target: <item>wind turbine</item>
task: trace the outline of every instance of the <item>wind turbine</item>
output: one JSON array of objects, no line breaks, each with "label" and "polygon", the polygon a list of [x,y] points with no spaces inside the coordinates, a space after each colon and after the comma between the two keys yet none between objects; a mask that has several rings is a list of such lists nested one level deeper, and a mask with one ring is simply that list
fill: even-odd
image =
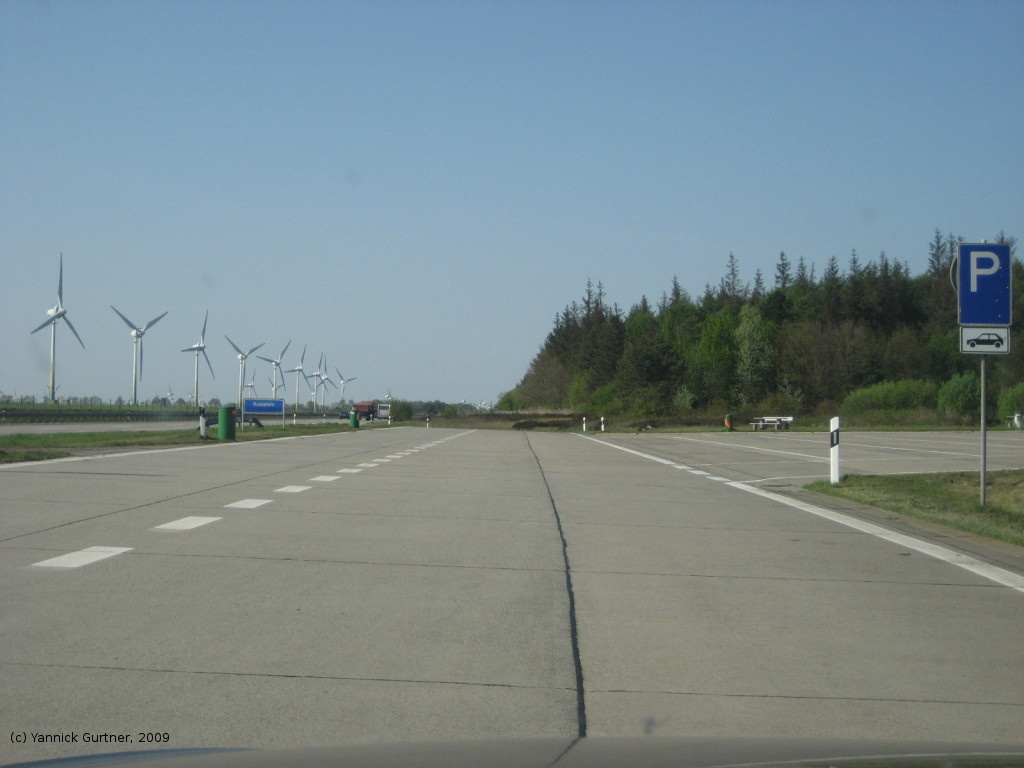
[{"label": "wind turbine", "polygon": [[[273,359],[261,356],[256,356],[261,359],[268,362],[272,365],[274,373],[273,380],[273,399],[277,400],[277,379],[278,373],[281,367],[281,360],[290,345],[290,341],[289,341],[276,359]],[[282,387],[284,382],[284,377],[282,372]]]},{"label": "wind turbine", "polygon": [[344,394],[345,386],[348,382],[356,380],[357,377],[353,377],[349,379],[347,379],[343,376],[338,368],[334,368],[338,374],[341,385],[340,399],[344,405]]},{"label": "wind turbine", "polygon": [[250,349],[244,353],[230,338],[225,335],[225,337],[238,354],[238,358],[240,367],[238,394],[237,406],[240,410],[242,407],[242,398],[245,367],[245,361],[247,357],[266,344],[262,343]]},{"label": "wind turbine", "polygon": [[255,373],[253,372],[249,383],[245,385],[245,389],[249,391],[250,397],[255,398],[256,396],[255,377]]},{"label": "wind turbine", "polygon": [[322,383],[322,373],[321,369],[324,363],[324,356],[322,352],[320,361],[316,370],[307,377],[307,384],[310,377],[314,380],[314,388],[311,394],[313,400],[314,410],[319,407],[319,390]]},{"label": "wind turbine", "polygon": [[[323,384],[323,393],[321,407],[326,407],[326,396],[327,384],[337,387],[337,385],[330,379],[325,370],[319,370],[316,375],[317,375]],[[326,369],[326,357],[322,356],[320,367],[322,369]]]},{"label": "wind turbine", "polygon": [[[296,376],[295,390],[296,394],[295,408],[297,412],[299,408],[299,393],[300,395],[299,379],[301,375],[308,383],[308,377],[304,374],[303,369],[304,358],[306,350],[305,344],[298,366],[286,372],[290,373],[294,372]],[[282,375],[282,382],[283,380],[283,373]]]},{"label": "wind turbine", "polygon": [[201,334],[200,339],[197,343],[188,348],[181,350],[183,352],[195,352],[195,373],[194,386],[192,396],[194,403],[198,408],[199,400],[198,394],[199,372],[199,359],[200,353],[205,358],[213,378],[216,378],[213,369],[205,350],[205,332],[207,327],[208,315],[208,310],[207,310]]},{"label": "wind turbine", "polygon": [[63,305],[62,294],[62,253],[60,259],[57,305],[46,312],[50,318],[30,333],[34,333],[49,325],[51,326],[50,368],[48,394],[51,402],[55,400],[56,389],[55,382],[55,331],[58,320],[63,318],[84,350],[84,343],[67,316],[67,311]]},{"label": "wind turbine", "polygon": [[126,323],[131,330],[131,335],[133,339],[133,375],[131,404],[137,406],[137,383],[142,374],[143,362],[143,356],[142,339],[146,331],[164,317],[169,312],[165,312],[152,320],[142,327],[137,326],[123,314],[111,305],[111,309]]}]

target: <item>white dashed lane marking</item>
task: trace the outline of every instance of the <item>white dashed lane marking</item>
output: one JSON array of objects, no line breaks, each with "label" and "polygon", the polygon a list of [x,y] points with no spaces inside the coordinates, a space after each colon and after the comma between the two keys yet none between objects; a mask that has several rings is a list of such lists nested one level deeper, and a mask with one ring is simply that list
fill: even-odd
[{"label": "white dashed lane marking", "polygon": [[69,568],[76,568],[121,554],[129,551],[133,548],[95,546],[32,564],[36,567]]},{"label": "white dashed lane marking", "polygon": [[244,499],[242,500],[225,505],[225,508],[250,509],[254,509],[269,503],[273,500],[261,499]]},{"label": "white dashed lane marking", "polygon": [[281,488],[275,489],[275,492],[280,493],[299,493],[309,489],[313,486],[297,485],[290,486],[286,486]]},{"label": "white dashed lane marking", "polygon": [[311,478],[310,479],[311,482],[330,482],[338,479],[337,475],[323,475]]},{"label": "white dashed lane marking", "polygon": [[347,474],[353,474],[358,473],[363,470],[359,468],[344,468],[337,470],[338,473]]},{"label": "white dashed lane marking", "polygon": [[211,517],[191,516],[157,526],[153,530],[176,531],[182,531],[194,529],[217,521],[223,519],[219,517]]}]

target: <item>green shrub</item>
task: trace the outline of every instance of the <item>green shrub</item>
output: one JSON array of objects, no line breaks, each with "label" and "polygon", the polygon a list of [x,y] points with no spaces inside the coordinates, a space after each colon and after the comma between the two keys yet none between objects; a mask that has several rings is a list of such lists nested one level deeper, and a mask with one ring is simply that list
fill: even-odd
[{"label": "green shrub", "polygon": [[408,421],[412,419],[413,413],[412,402],[397,400],[392,403],[391,414],[393,421]]},{"label": "green shrub", "polygon": [[941,411],[950,416],[978,415],[980,408],[981,389],[979,376],[972,371],[961,374],[955,375],[941,387],[938,397],[938,406]]},{"label": "green shrub", "polygon": [[998,403],[998,413],[1000,418],[1007,419],[1012,418],[1016,412],[1024,413],[1024,381],[1014,386],[1004,388],[999,396]]},{"label": "green shrub", "polygon": [[841,413],[845,416],[855,416],[862,415],[870,411],[905,411],[936,407],[939,395],[939,386],[934,382],[918,379],[910,379],[894,382],[884,382],[856,390],[845,398],[841,407]]},{"label": "green shrub", "polygon": [[673,396],[673,406],[677,414],[687,414],[693,411],[696,401],[696,395],[685,385],[680,385]]},{"label": "green shrub", "polygon": [[495,407],[496,411],[512,411],[516,412],[521,411],[525,408],[525,400],[516,388],[501,395]]}]

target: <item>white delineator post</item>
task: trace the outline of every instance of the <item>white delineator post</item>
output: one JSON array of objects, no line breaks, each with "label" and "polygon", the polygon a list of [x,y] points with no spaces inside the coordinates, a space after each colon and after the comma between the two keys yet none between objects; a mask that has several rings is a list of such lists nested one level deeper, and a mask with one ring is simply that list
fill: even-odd
[{"label": "white delineator post", "polygon": [[834,486],[840,482],[840,462],[839,451],[840,421],[839,417],[832,417],[830,424],[830,463],[831,469],[830,476],[831,482]]},{"label": "white delineator post", "polygon": [[587,418],[584,416],[582,419],[582,431],[585,432],[587,431]]}]

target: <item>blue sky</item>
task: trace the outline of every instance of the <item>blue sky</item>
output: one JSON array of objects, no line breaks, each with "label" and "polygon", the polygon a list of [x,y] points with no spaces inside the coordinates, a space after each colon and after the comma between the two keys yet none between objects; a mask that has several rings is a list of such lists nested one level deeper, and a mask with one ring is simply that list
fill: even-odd
[{"label": "blue sky", "polygon": [[[694,296],[721,278],[731,252],[749,281],[758,267],[771,277],[780,251],[823,268],[829,257],[873,259],[882,251],[921,273],[935,228],[975,241],[1004,232],[1024,239],[1024,2],[589,2],[416,2],[4,0],[0,5],[0,247],[4,279],[0,342],[0,391],[43,396],[49,371],[49,329],[30,335],[55,302],[59,254],[64,253],[64,301],[86,350],[61,326],[57,341],[59,395],[129,396],[132,340],[110,304],[140,324],[169,311],[148,333],[140,398],[192,390],[192,357],[179,351],[195,342],[209,308],[208,351],[217,379],[201,373],[200,396],[234,400],[239,366],[224,334],[246,348],[265,341],[273,357],[291,340],[284,364],[292,368],[305,344],[307,371],[326,353],[329,368],[354,378],[345,397],[492,401],[519,381],[559,312],[594,279],[623,308],[668,291],[673,275]],[[257,363],[257,393],[268,395],[270,365]]]}]

